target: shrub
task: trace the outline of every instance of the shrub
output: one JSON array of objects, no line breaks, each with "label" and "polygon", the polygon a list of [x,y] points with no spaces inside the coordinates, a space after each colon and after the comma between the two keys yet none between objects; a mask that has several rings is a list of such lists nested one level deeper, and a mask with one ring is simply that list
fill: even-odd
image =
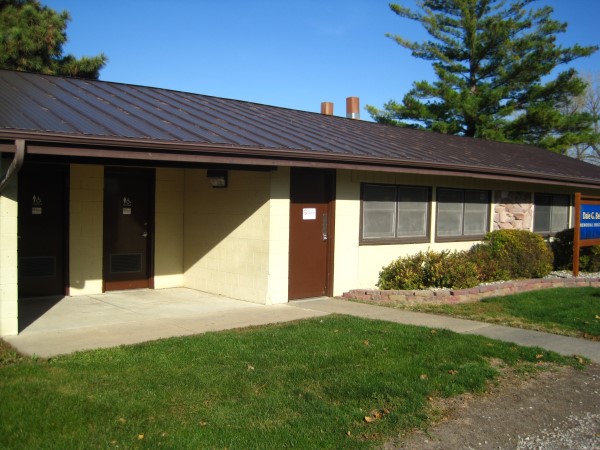
[{"label": "shrub", "polygon": [[[444,251],[438,252],[430,250],[397,259],[381,269],[377,286],[381,289],[420,290],[434,287],[459,289],[472,287],[484,282],[525,278],[540,278],[549,274],[552,269],[553,253],[542,237],[531,232],[520,230],[499,230],[487,234],[483,243],[474,245],[469,251],[457,252]],[[600,270],[600,250],[597,254]]]},{"label": "shrub", "polygon": [[425,285],[432,287],[461,289],[475,286],[480,283],[477,274],[477,265],[464,256],[464,252],[455,252],[445,251],[439,252],[427,251],[428,258],[426,258],[424,267],[425,277]]},{"label": "shrub", "polygon": [[457,289],[471,287],[479,283],[476,264],[464,256],[464,252],[452,252],[448,251],[436,252],[430,250],[397,259],[387,266],[383,268],[379,275],[378,288],[383,289],[424,289],[432,287],[443,288],[453,288]]},{"label": "shrub", "polygon": [[487,282],[509,280],[511,277],[509,272],[501,267],[501,263],[497,258],[493,257],[486,244],[474,244],[466,255],[476,266],[478,279],[482,282]]},{"label": "shrub", "polygon": [[[573,251],[574,229],[570,228],[557,233],[551,243],[551,247],[554,255],[554,269],[559,270],[572,270],[573,266]],[[589,247],[584,247],[580,249],[580,254],[579,267],[581,271],[588,272],[596,272],[600,271],[600,246],[593,246]]]},{"label": "shrub", "polygon": [[553,265],[555,270],[568,270],[572,269],[573,247],[574,233],[574,229],[570,228],[557,233],[556,234],[550,245],[554,256],[554,261]]},{"label": "shrub", "polygon": [[419,252],[417,254],[397,259],[393,261],[389,265],[382,268],[379,275],[379,279],[377,286],[381,289],[422,289],[426,288],[423,279],[423,266],[425,257],[425,253]]},{"label": "shrub", "polygon": [[487,234],[482,247],[479,251],[489,253],[483,261],[493,265],[485,269],[492,279],[540,278],[549,274],[552,269],[553,254],[548,245],[540,235],[524,230],[497,230]]}]

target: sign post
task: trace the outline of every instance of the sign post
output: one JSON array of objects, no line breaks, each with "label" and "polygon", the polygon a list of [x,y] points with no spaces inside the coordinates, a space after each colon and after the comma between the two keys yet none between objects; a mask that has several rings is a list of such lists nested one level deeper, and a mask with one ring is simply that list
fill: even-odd
[{"label": "sign post", "polygon": [[573,276],[577,277],[579,273],[579,264],[580,248],[589,246],[600,245],[600,197],[585,196],[580,193],[575,193],[575,212],[573,260]]}]

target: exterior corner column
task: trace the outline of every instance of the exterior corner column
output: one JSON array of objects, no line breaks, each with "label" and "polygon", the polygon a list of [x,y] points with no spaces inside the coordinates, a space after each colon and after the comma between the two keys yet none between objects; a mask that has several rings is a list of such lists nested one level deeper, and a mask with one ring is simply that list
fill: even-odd
[{"label": "exterior corner column", "polygon": [[[15,175],[0,196],[0,336],[18,335],[18,214],[18,202],[17,197],[18,183]],[[4,174],[7,164],[2,164],[1,170]]]}]

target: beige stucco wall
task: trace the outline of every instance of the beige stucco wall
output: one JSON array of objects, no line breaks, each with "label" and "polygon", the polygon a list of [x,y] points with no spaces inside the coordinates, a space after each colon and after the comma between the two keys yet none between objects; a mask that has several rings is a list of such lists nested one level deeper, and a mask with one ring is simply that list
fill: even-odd
[{"label": "beige stucco wall", "polygon": [[154,289],[177,287],[183,286],[183,216],[184,169],[156,168],[155,203],[155,217],[154,244],[155,248],[154,261]]},{"label": "beige stucco wall", "polygon": [[[359,245],[360,209],[360,185],[365,182],[437,187],[452,187],[468,189],[484,189],[493,191],[543,192],[569,194],[576,192],[574,188],[559,188],[533,184],[505,182],[488,180],[418,175],[339,170],[337,174],[336,199],[336,218],[334,264],[334,295],[339,295],[350,289],[375,287],[380,269],[397,258],[429,249],[436,250],[465,250],[471,247],[476,241],[435,243],[435,223],[436,213],[435,188],[433,193],[430,226],[430,242],[422,244],[399,244]],[[489,210],[490,229],[493,229],[494,203]],[[492,195],[492,202],[496,199]]]},{"label": "beige stucco wall", "polygon": [[[0,336],[16,335],[18,331],[18,257],[17,242],[18,224],[17,181],[18,177],[16,175],[0,196]],[[9,165],[11,160],[1,158],[0,163],[0,174],[4,174]]]},{"label": "beige stucco wall", "polygon": [[289,242],[289,227],[290,205],[289,195],[290,191],[290,168],[280,168],[275,172],[270,173],[269,227],[269,255],[267,293],[265,304],[271,304],[286,303],[288,298],[288,292]]},{"label": "beige stucco wall", "polygon": [[103,207],[104,167],[97,165],[90,165],[72,164],[70,168],[70,213],[69,236],[69,277],[70,283],[69,294],[73,296],[80,295],[97,294],[102,292],[103,230]]},{"label": "beige stucco wall", "polygon": [[[235,298],[260,303],[278,303],[287,300],[287,255],[284,249],[287,245],[287,218],[283,215],[289,215],[289,199],[289,190],[285,193],[289,177],[284,171],[271,172],[229,171],[229,186],[224,189],[213,189],[208,183],[205,170],[186,169],[184,189],[184,250],[183,254],[184,286]],[[281,265],[285,259],[285,278]],[[273,220],[275,228],[270,227]]]}]

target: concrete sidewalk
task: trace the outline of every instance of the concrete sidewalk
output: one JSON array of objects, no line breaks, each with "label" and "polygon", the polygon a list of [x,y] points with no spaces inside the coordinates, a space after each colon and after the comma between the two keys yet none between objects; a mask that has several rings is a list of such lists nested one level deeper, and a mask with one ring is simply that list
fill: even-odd
[{"label": "concrete sidewalk", "polygon": [[38,304],[24,310],[22,321],[26,326],[19,335],[3,338],[24,354],[49,357],[81,350],[110,347],[143,342],[164,338],[290,321],[322,316],[335,313],[388,321],[405,324],[447,329],[464,334],[477,334],[526,346],[537,346],[565,355],[582,355],[600,364],[600,342],[591,341],[443,316],[420,313],[329,298],[322,298],[294,301],[287,304],[268,306],[250,303],[183,288],[174,289],[127,291],[80,297],[65,298],[46,304]]},{"label": "concrete sidewalk", "polygon": [[594,362],[600,363],[600,342],[527,330],[444,316],[414,312],[336,299],[315,299],[291,303],[292,307],[304,308],[316,312],[346,314],[361,317],[389,321],[396,323],[447,329],[462,334],[472,334],[479,335],[524,346],[535,346],[567,356],[576,355],[584,356]]},{"label": "concrete sidewalk", "polygon": [[2,338],[23,354],[50,357],[77,351],[133,344],[165,338],[289,321],[321,316],[329,313],[309,309],[289,308],[286,304],[267,306],[232,299],[186,288],[154,290],[149,289],[115,292],[87,296],[67,297],[50,302],[37,300],[30,305],[25,305],[19,319],[27,325],[18,335]]}]

